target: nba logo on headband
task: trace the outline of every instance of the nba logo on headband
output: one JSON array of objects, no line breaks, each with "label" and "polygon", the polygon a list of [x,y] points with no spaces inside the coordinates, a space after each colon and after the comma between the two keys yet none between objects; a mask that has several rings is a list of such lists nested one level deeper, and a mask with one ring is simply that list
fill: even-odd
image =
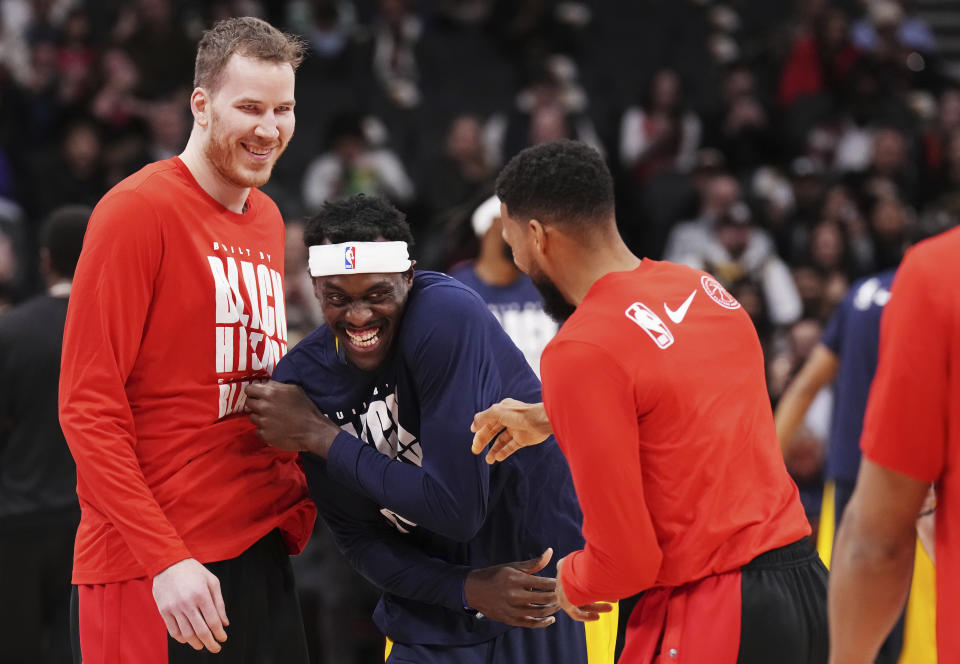
[{"label": "nba logo on headband", "polygon": [[346,270],[356,270],[355,255],[355,247],[351,245],[345,246],[344,255],[345,264],[344,266]]}]

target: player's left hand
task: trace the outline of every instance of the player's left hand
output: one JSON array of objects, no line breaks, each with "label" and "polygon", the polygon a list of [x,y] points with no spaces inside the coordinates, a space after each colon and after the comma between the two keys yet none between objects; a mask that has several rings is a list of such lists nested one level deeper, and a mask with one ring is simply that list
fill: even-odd
[{"label": "player's left hand", "polygon": [[612,604],[604,602],[597,602],[579,607],[571,603],[567,598],[563,588],[562,575],[561,569],[566,558],[557,561],[557,579],[556,590],[557,600],[561,608],[573,619],[579,621],[594,621],[599,619],[601,613],[606,613],[612,611]]},{"label": "player's left hand", "polygon": [[272,380],[264,383],[252,383],[246,386],[246,406],[250,413],[250,419],[256,427],[259,437],[271,446],[288,451],[309,451],[326,459],[333,441],[340,429],[321,413],[299,386],[280,383]]}]

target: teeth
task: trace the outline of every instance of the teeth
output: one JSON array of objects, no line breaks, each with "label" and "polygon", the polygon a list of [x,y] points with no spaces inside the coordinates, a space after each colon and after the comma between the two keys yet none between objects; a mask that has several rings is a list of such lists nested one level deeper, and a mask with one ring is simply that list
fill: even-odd
[{"label": "teeth", "polygon": [[270,148],[263,151],[259,151],[255,149],[248,145],[245,145],[246,149],[252,153],[259,156],[264,156],[270,153]]},{"label": "teeth", "polygon": [[359,347],[369,347],[375,345],[379,339],[380,328],[373,328],[375,329],[364,330],[359,333],[354,333],[348,330],[345,330],[347,335],[352,343]]}]

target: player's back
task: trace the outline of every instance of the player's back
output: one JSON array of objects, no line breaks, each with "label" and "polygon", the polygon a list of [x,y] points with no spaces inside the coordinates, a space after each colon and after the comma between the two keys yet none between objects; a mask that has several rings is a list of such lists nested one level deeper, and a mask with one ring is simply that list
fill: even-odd
[{"label": "player's back", "polygon": [[592,343],[626,373],[636,406],[642,487],[664,557],[657,585],[675,585],[741,566],[760,553],[790,543],[809,533],[794,483],[788,477],[780,455],[765,381],[762,349],[751,321],[739,304],[714,278],[703,272],[670,263],[645,260],[637,270],[609,274],[597,281],[552,344]]}]

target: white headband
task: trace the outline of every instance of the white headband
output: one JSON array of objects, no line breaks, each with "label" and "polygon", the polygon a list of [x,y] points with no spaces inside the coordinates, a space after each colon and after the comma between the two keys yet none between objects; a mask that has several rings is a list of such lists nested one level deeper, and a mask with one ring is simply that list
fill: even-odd
[{"label": "white headband", "polygon": [[491,226],[495,218],[500,217],[501,203],[498,197],[494,195],[487,199],[473,212],[471,220],[472,226],[475,233],[478,237],[483,237]]},{"label": "white headband", "polygon": [[351,242],[336,244],[315,245],[309,246],[309,271],[312,277],[366,273],[391,273],[407,271],[411,265],[406,242],[399,241]]}]

